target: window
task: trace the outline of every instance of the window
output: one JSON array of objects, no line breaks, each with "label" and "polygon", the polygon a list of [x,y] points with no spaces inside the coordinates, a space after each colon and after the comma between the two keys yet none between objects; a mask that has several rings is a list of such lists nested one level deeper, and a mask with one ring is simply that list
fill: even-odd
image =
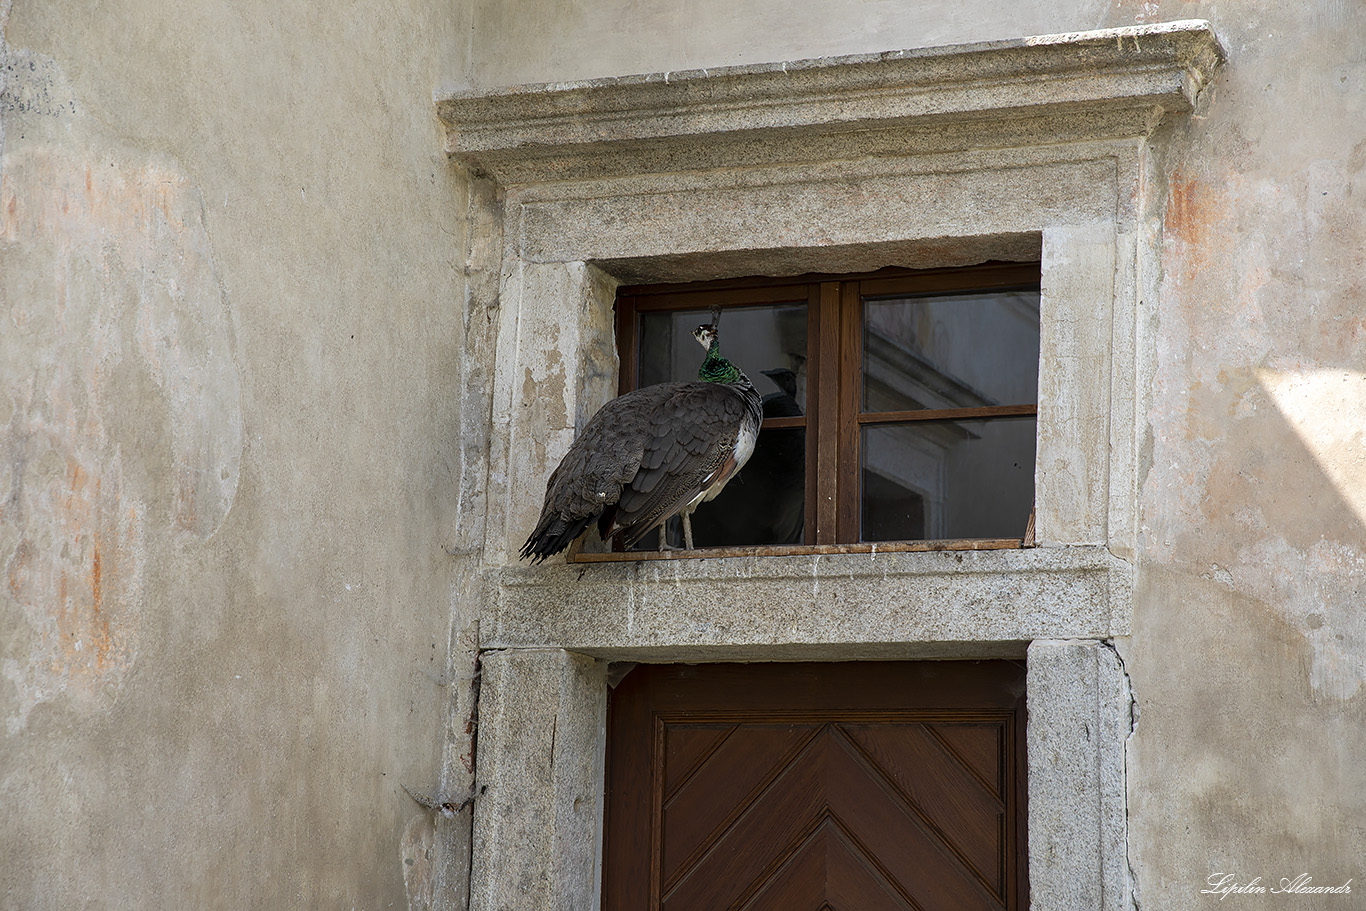
[{"label": "window", "polygon": [[647,384],[695,378],[701,355],[689,333],[719,307],[723,352],[746,372],[764,397],[764,427],[750,461],[719,498],[700,507],[692,518],[698,547],[750,545],[844,545],[897,541],[971,541],[1018,547],[1033,510],[1039,354],[1039,264],[994,263],[970,268],[732,281],[687,285],[624,287],[618,293],[617,310],[622,392]]}]

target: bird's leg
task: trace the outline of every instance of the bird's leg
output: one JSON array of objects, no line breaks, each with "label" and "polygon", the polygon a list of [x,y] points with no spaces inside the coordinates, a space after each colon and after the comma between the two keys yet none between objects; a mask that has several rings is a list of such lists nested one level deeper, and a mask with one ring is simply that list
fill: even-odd
[{"label": "bird's leg", "polygon": [[690,514],[685,512],[681,514],[684,535],[685,549],[690,550],[694,549],[690,520]]}]

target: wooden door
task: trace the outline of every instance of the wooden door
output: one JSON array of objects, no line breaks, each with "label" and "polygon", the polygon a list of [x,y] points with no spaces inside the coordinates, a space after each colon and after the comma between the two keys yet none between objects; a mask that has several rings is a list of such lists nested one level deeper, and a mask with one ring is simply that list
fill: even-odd
[{"label": "wooden door", "polygon": [[603,907],[608,911],[720,911],[821,911],[1025,909],[1024,668],[1019,662],[940,662],[640,666],[627,675],[612,695],[609,720]]}]

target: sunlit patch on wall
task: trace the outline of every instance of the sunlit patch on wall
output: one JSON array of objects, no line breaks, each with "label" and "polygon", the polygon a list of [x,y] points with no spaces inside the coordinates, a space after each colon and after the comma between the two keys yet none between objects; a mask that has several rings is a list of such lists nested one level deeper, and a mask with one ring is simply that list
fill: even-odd
[{"label": "sunlit patch on wall", "polygon": [[1266,556],[1265,563],[1286,567],[1294,577],[1284,588],[1302,616],[1302,631],[1313,650],[1309,681],[1315,692],[1342,700],[1354,697],[1366,683],[1366,617],[1341,582],[1333,584],[1325,580],[1366,579],[1366,555],[1359,543],[1366,538],[1366,373],[1340,368],[1304,368],[1283,370],[1261,369],[1257,379],[1357,523],[1357,541],[1322,540],[1305,553],[1285,552]]},{"label": "sunlit patch on wall", "polygon": [[1366,527],[1366,373],[1338,368],[1308,368],[1300,370],[1259,370],[1258,379],[1299,439],[1357,519]]}]

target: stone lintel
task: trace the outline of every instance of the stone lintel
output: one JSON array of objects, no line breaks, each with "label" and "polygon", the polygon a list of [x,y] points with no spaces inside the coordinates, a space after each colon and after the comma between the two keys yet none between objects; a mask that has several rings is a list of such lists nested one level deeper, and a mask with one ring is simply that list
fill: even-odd
[{"label": "stone lintel", "polygon": [[503,568],[498,574],[494,595],[480,626],[486,648],[556,647],[616,660],[810,660],[819,654],[824,660],[1019,655],[1027,641],[1044,638],[1105,638],[1127,634],[1132,568],[1099,545],[1021,550],[784,556],[754,559],[731,557]]},{"label": "stone lintel", "polygon": [[[1031,145],[1073,140],[1077,121],[1101,121],[1118,111],[1129,113],[1099,128],[1119,136],[1150,128],[1161,114],[1188,111],[1225,56],[1211,27],[1204,21],[1182,21],[1078,33],[778,63],[512,87],[489,92],[456,93],[437,99],[438,112],[447,126],[447,151],[466,166],[519,182],[560,179],[574,170],[573,159],[601,159],[615,145],[651,151],[637,172],[670,170],[669,156],[658,158],[660,150],[733,149],[710,161],[716,167],[733,153],[752,163],[767,155],[782,157],[800,139],[843,132],[891,129],[907,133],[948,130],[960,122],[999,121],[998,133],[1018,134],[1012,120],[1043,118],[1053,126],[1031,127]],[[991,144],[979,135],[976,145]]]}]

